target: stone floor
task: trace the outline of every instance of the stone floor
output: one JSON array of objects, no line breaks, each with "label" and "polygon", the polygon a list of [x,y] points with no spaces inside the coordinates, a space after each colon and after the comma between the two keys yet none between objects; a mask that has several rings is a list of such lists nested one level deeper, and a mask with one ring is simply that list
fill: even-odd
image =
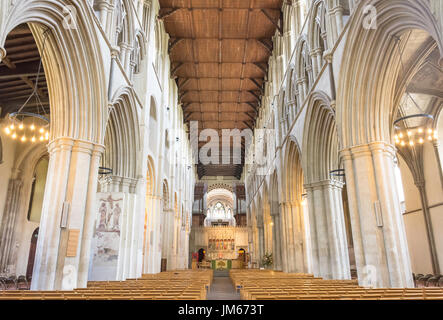
[{"label": "stone floor", "polygon": [[207,295],[207,300],[240,300],[240,294],[236,292],[236,291],[228,274],[224,273],[218,273],[214,272],[214,276],[211,288]]}]

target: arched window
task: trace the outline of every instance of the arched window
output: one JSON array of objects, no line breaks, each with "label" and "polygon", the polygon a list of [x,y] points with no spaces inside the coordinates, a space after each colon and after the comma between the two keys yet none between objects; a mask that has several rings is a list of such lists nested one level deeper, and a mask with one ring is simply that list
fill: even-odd
[{"label": "arched window", "polygon": [[127,17],[127,14],[125,6],[122,1],[123,0],[116,0],[115,13],[115,21],[116,31],[117,45],[120,46],[123,42],[125,40],[124,37],[125,21]]},{"label": "arched window", "polygon": [[309,25],[309,32],[308,30],[310,46],[312,50],[311,53],[314,76],[317,76],[323,66],[325,61],[323,58],[324,53],[328,48],[327,34],[326,23],[326,10],[325,6],[324,1],[317,0],[314,4],[314,6],[311,12],[310,20]]},{"label": "arched window", "polygon": [[142,53],[140,41],[138,36],[135,39],[134,48],[131,53],[131,64],[133,72],[133,74],[139,74],[140,72],[140,68],[142,57]]}]

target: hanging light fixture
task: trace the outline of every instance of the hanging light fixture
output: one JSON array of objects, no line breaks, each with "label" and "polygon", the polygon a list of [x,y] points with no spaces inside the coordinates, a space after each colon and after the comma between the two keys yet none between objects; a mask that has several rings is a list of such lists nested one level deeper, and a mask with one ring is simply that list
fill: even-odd
[{"label": "hanging light fixture", "polygon": [[[5,134],[15,140],[21,141],[23,143],[29,142],[34,143],[49,141],[49,126],[50,122],[48,118],[45,116],[47,113],[40,99],[38,92],[38,85],[42,68],[42,58],[40,57],[39,66],[33,90],[31,94],[17,112],[13,112],[9,114],[4,129]],[[35,97],[37,109],[36,113],[23,111],[28,103],[34,97]],[[44,52],[47,38],[49,33],[49,29],[44,31],[44,35],[42,56]]]},{"label": "hanging light fixture", "polygon": [[[394,121],[394,125],[395,133],[394,140],[397,147],[413,147],[416,145],[421,145],[428,141],[431,142],[438,139],[438,133],[433,128],[434,116],[423,111],[410,93],[406,92],[403,103],[405,106],[410,100],[420,112],[416,114],[407,115],[399,118]],[[403,52],[401,49],[399,44],[401,40],[398,36],[394,36],[400,56],[400,60],[402,71],[406,70],[403,63]],[[408,126],[407,120],[417,119],[422,122],[420,125]],[[404,127],[400,126],[400,122],[404,124]]]}]

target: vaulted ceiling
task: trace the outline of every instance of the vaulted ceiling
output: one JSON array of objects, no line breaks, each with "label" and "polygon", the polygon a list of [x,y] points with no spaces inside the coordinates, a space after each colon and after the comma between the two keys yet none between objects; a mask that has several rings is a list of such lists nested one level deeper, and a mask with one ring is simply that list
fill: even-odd
[{"label": "vaulted ceiling", "polygon": [[[264,88],[264,83],[268,70],[268,61],[273,49],[272,39],[277,29],[281,32],[282,20],[281,6],[283,0],[160,0],[161,9],[158,18],[163,19],[166,30],[170,36],[169,53],[172,63],[171,76],[175,78],[179,89],[179,97],[184,113],[185,122],[198,121],[200,130],[208,128],[218,130],[221,141],[222,129],[253,129],[257,117]],[[197,165],[199,177],[208,176],[234,176],[240,178],[244,163],[244,145],[243,143],[241,164],[223,164]],[[199,142],[200,147],[207,142]]]}]

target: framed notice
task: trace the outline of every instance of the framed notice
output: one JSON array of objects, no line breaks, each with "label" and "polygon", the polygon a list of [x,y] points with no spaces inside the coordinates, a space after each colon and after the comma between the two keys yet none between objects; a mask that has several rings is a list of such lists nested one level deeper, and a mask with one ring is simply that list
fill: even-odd
[{"label": "framed notice", "polygon": [[70,231],[69,229],[68,240],[67,251],[66,256],[69,257],[75,257],[77,254],[78,242],[79,240],[80,230],[75,229],[71,229]]}]

